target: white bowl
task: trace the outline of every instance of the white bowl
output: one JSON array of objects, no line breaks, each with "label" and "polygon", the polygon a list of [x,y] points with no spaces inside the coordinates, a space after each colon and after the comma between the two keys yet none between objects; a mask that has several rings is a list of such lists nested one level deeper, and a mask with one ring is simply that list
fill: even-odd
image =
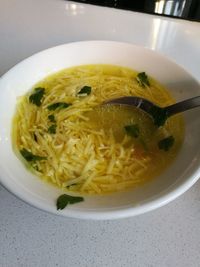
[{"label": "white bowl", "polygon": [[72,217],[88,219],[113,219],[127,217],[137,215],[157,208],[171,201],[180,195],[193,185],[198,179],[200,175],[200,151],[199,147],[200,129],[200,109],[195,109],[184,114],[186,129],[184,142],[181,150],[173,164],[159,177],[146,185],[126,192],[116,193],[105,196],[95,196],[85,197],[85,201],[75,205],[71,205],[61,211],[57,211],[55,202],[58,196],[63,192],[59,189],[45,183],[28,171],[13,152],[11,141],[11,127],[12,119],[15,109],[17,97],[25,93],[37,82],[46,76],[64,68],[84,64],[96,64],[100,63],[113,64],[129,67],[139,71],[145,71],[150,75],[154,77],[168,88],[177,101],[195,96],[200,95],[200,87],[193,77],[180,67],[166,58],[150,50],[129,44],[106,41],[87,41],[82,42],[67,44],[48,49],[28,58],[14,67],[3,76],[0,80],[0,181],[7,189],[26,202],[36,207],[53,213]]}]

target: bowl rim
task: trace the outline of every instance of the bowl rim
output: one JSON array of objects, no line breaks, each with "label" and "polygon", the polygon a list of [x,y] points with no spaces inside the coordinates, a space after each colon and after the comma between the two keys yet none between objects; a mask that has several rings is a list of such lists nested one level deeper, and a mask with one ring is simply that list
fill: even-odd
[{"label": "bowl rim", "polygon": [[[174,200],[188,190],[200,177],[200,166],[193,171],[192,175],[175,188],[173,190],[169,189],[162,193],[162,196],[156,196],[151,200],[146,203],[136,206],[112,209],[112,210],[101,211],[96,211],[89,209],[66,209],[64,213],[58,211],[54,208],[44,203],[36,203],[33,198],[28,198],[19,190],[14,190],[9,184],[3,177],[2,173],[0,173],[0,181],[1,185],[5,188],[11,193],[26,203],[32,206],[41,210],[66,217],[70,217],[74,218],[83,219],[104,220],[125,218],[142,214],[153,210],[163,206]],[[129,45],[133,47],[138,47],[154,53],[166,61],[170,62],[190,75],[196,83],[200,84],[199,83],[192,74],[174,61],[173,59],[167,57],[161,53],[146,47],[128,42],[124,42],[101,40],[86,40],[84,41],[72,42],[59,45],[48,48],[34,54],[24,59],[12,67],[5,73],[0,77],[0,81],[6,77],[9,73],[13,71],[25,62],[30,60],[34,57],[46,52],[62,47],[72,45],[80,45],[83,43],[114,44]]]}]

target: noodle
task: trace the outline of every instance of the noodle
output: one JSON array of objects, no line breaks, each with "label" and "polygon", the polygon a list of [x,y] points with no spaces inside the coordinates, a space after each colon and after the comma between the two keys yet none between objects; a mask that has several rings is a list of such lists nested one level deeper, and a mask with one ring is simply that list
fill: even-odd
[{"label": "noodle", "polygon": [[[42,160],[25,161],[32,171],[42,179],[70,191],[91,194],[100,194],[122,190],[143,184],[162,172],[176,156],[183,139],[183,123],[180,115],[169,118],[163,127],[156,128],[149,117],[142,112],[134,109],[118,106],[103,107],[99,105],[104,101],[113,98],[132,95],[139,96],[150,100],[161,106],[166,106],[174,102],[168,91],[150,77],[150,86],[142,87],[136,79],[137,73],[132,70],[122,67],[107,65],[88,65],[70,68],[50,76],[34,86],[34,88],[44,88],[45,92],[40,107],[29,101],[33,90],[20,98],[18,102],[13,124],[13,148],[22,159],[20,152],[25,149],[34,155],[41,156]],[[158,141],[172,134],[176,141],[169,151],[163,151],[158,148]],[[140,138],[133,138],[126,133],[125,126],[136,123],[140,128]],[[83,87],[91,87],[91,93],[78,94]],[[60,103],[61,107],[50,111],[50,105]],[[48,115],[53,115],[52,122],[48,119]],[[67,107],[62,107],[63,103],[71,104]]]}]

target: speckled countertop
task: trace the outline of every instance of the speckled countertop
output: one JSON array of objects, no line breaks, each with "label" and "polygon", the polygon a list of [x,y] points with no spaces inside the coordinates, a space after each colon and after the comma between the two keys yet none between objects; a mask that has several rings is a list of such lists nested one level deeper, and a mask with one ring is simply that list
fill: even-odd
[{"label": "speckled countertop", "polygon": [[[197,182],[190,190],[176,200],[164,207],[144,215],[133,218],[114,221],[84,221],[68,218],[58,217],[36,209],[24,203],[0,186],[0,267],[69,266],[93,267],[112,266],[127,266],[189,267],[200,266],[200,182]],[[145,46],[164,54],[181,65],[200,80],[200,23],[158,17],[131,12],[91,6],[60,0],[2,0],[0,11],[0,75],[26,57],[51,46],[73,41],[97,39],[125,41]]]}]

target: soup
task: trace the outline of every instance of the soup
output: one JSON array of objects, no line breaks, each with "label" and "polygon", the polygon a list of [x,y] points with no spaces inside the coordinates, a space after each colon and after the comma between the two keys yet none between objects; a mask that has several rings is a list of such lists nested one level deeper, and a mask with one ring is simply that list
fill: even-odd
[{"label": "soup", "polygon": [[47,77],[38,83],[25,95],[19,98],[13,122],[12,137],[14,151],[29,169],[43,180],[69,191],[81,194],[103,194],[123,190],[141,185],[156,177],[166,169],[176,156],[183,141],[184,125],[180,114],[169,118],[161,128],[153,124],[153,120],[145,113],[135,108],[101,104],[106,100],[122,96],[139,96],[152,101],[162,107],[172,104],[174,100],[168,91],[154,79],[147,76],[145,72],[139,73],[124,67],[98,64],[73,67],[59,72]]}]

